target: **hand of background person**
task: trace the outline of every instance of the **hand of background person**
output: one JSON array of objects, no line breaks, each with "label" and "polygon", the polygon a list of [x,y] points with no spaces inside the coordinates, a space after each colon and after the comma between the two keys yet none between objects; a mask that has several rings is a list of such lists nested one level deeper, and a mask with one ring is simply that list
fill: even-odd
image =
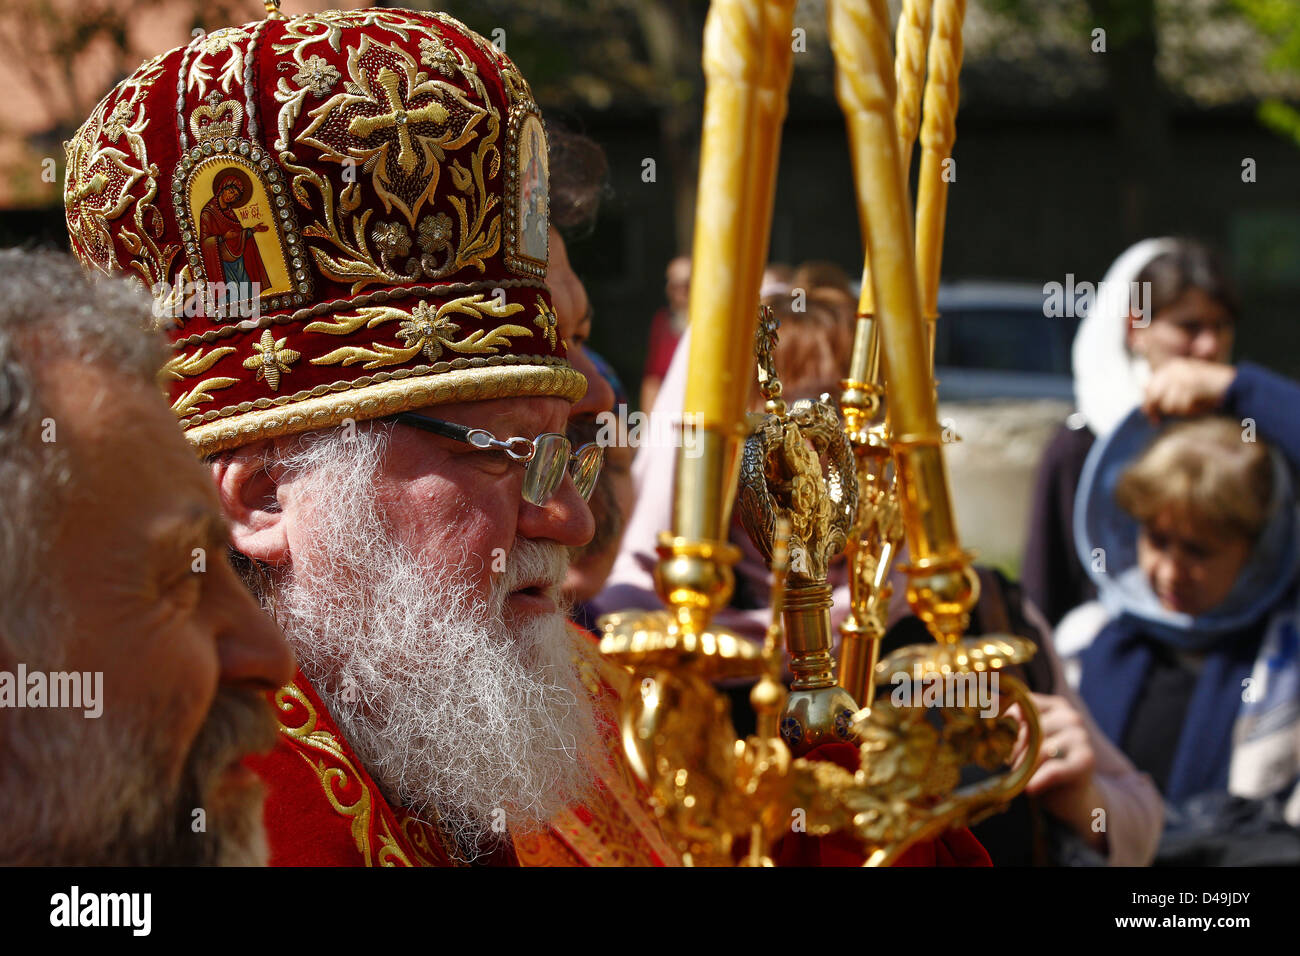
[{"label": "hand of background person", "polygon": [[[1033,693],[1031,697],[1038,709],[1042,738],[1035,769],[1025,789],[1026,794],[1037,796],[1045,810],[1069,825],[1100,851],[1105,845],[1104,832],[1097,832],[1092,826],[1096,809],[1103,808],[1103,802],[1094,780],[1096,757],[1083,716],[1062,696]],[[1027,730],[1022,721],[1011,764],[1016,765],[1024,754],[1028,740]],[[1007,712],[1020,721],[1019,707],[1014,704]]]},{"label": "hand of background person", "polygon": [[1236,369],[1230,365],[1189,357],[1172,358],[1155,370],[1147,384],[1142,410],[1154,423],[1167,416],[1192,416],[1208,413],[1219,407],[1236,375]]}]

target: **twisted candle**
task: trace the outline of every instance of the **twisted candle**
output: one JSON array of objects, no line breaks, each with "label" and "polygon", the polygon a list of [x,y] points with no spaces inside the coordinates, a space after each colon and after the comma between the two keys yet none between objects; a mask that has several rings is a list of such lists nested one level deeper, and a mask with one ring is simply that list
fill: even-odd
[{"label": "twisted candle", "polygon": [[944,161],[950,158],[956,134],[956,117],[959,94],[958,80],[962,59],[962,31],[967,0],[934,0],[932,37],[929,48],[928,75],[924,98],[924,116],[920,137],[922,149],[921,169],[919,173],[916,235],[918,264],[924,313],[927,319],[937,319],[937,301],[946,213],[948,183],[944,178]]},{"label": "twisted candle", "polygon": [[897,98],[895,106],[895,118],[899,136],[901,157],[905,175],[909,172],[913,145],[920,125],[920,112],[932,0],[904,0],[896,35],[895,75],[897,86]]}]

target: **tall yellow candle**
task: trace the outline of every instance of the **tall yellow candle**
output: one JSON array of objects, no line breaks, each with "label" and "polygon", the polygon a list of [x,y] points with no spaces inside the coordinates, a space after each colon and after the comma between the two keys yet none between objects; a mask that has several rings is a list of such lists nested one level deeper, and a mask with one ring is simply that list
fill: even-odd
[{"label": "tall yellow candle", "polygon": [[967,0],[934,0],[932,33],[929,50],[928,78],[925,89],[923,125],[921,131],[922,156],[918,184],[917,223],[917,259],[921,278],[923,311],[927,319],[936,319],[948,190],[945,161],[950,159],[956,133],[956,117],[959,94],[958,80],[963,53],[962,30]]},{"label": "tall yellow candle", "polygon": [[932,0],[904,0],[896,34],[895,75],[897,87],[895,117],[900,143],[900,151],[905,180],[910,169],[912,150],[920,125],[920,112]]},{"label": "tall yellow candle", "polygon": [[684,413],[697,427],[722,437],[720,452],[679,457],[676,529],[680,536],[720,536],[728,507],[700,509],[700,501],[726,499],[731,491],[728,482],[740,447],[739,432],[750,392],[760,279],[767,255],[782,120],[785,115],[792,56],[792,31],[795,0],[769,0],[759,3],[736,0],[713,0],[706,23],[703,62],[707,80],[689,306],[691,335]]},{"label": "tall yellow candle", "polygon": [[[896,35],[895,75],[897,92],[895,107],[895,120],[900,141],[900,154],[906,180],[910,164],[912,146],[918,134],[930,13],[932,0],[904,0]],[[855,381],[866,381],[867,337],[873,334],[871,325],[860,322],[848,379]],[[876,313],[870,257],[865,254],[857,315],[861,319],[869,318]],[[862,184],[858,183],[857,195],[861,235],[866,236],[865,191]],[[850,123],[849,134],[851,152],[858,153],[854,127]]]},{"label": "tall yellow candle", "polygon": [[758,283],[767,253],[781,124],[784,117],[792,56],[791,33],[795,0],[759,3],[736,0],[713,0],[706,22],[703,57],[707,86],[703,125],[690,300],[691,342],[685,412],[698,414],[704,427],[731,428],[739,422],[749,393],[753,334],[757,323]]},{"label": "tall yellow candle", "polygon": [[912,216],[904,179],[894,113],[895,95],[888,13],[884,0],[833,0],[828,8],[831,42],[837,65],[837,95],[850,127],[856,183],[866,225],[864,232],[873,274],[886,363],[891,424],[899,436],[938,435],[933,392],[929,382],[927,345],[921,318],[912,237]]}]

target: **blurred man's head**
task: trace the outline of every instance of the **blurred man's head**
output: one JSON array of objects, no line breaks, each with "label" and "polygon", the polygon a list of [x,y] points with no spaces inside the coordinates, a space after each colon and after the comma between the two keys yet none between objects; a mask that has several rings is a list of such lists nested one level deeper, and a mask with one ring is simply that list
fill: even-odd
[{"label": "blurred man's head", "polygon": [[692,261],[689,256],[677,256],[670,261],[666,269],[665,277],[666,281],[665,292],[670,309],[676,314],[685,314],[688,308]]},{"label": "blurred man's head", "polygon": [[286,643],[242,587],[226,558],[226,530],[211,483],[181,436],[153,381],[164,354],[161,341],[143,330],[149,302],[116,280],[91,281],[67,256],[10,250],[0,253],[0,488],[0,591],[0,673],[27,673],[29,687],[12,687],[32,702],[32,680],[54,682],[51,672],[80,674],[82,701],[102,674],[102,697],[93,708],[42,706],[7,709],[0,723],[0,790],[13,797],[0,824],[0,863],[75,864],[257,863],[265,857],[260,784],[239,765],[243,756],[272,746],[274,721],[263,693],[292,677],[292,662]]},{"label": "blurred man's head", "polygon": [[603,149],[593,139],[552,123],[547,129],[550,163],[550,203],[551,223],[547,280],[557,319],[557,332],[568,345],[568,359],[587,379],[587,392],[571,409],[571,417],[595,416],[614,407],[613,390],[590,358],[586,344],[592,333],[594,312],[584,284],[574,270],[569,259],[567,242],[585,237],[593,230],[601,199],[607,190],[608,165]]}]

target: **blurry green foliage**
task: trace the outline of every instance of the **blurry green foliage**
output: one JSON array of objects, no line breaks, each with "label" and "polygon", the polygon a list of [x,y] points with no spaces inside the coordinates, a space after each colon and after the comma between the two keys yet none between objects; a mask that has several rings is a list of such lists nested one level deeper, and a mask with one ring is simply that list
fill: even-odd
[{"label": "blurry green foliage", "polygon": [[[1275,69],[1300,72],[1300,0],[1233,0],[1234,5],[1274,46],[1266,61],[1269,66]],[[1300,110],[1279,100],[1271,99],[1260,104],[1257,115],[1263,125],[1300,146]]]}]

